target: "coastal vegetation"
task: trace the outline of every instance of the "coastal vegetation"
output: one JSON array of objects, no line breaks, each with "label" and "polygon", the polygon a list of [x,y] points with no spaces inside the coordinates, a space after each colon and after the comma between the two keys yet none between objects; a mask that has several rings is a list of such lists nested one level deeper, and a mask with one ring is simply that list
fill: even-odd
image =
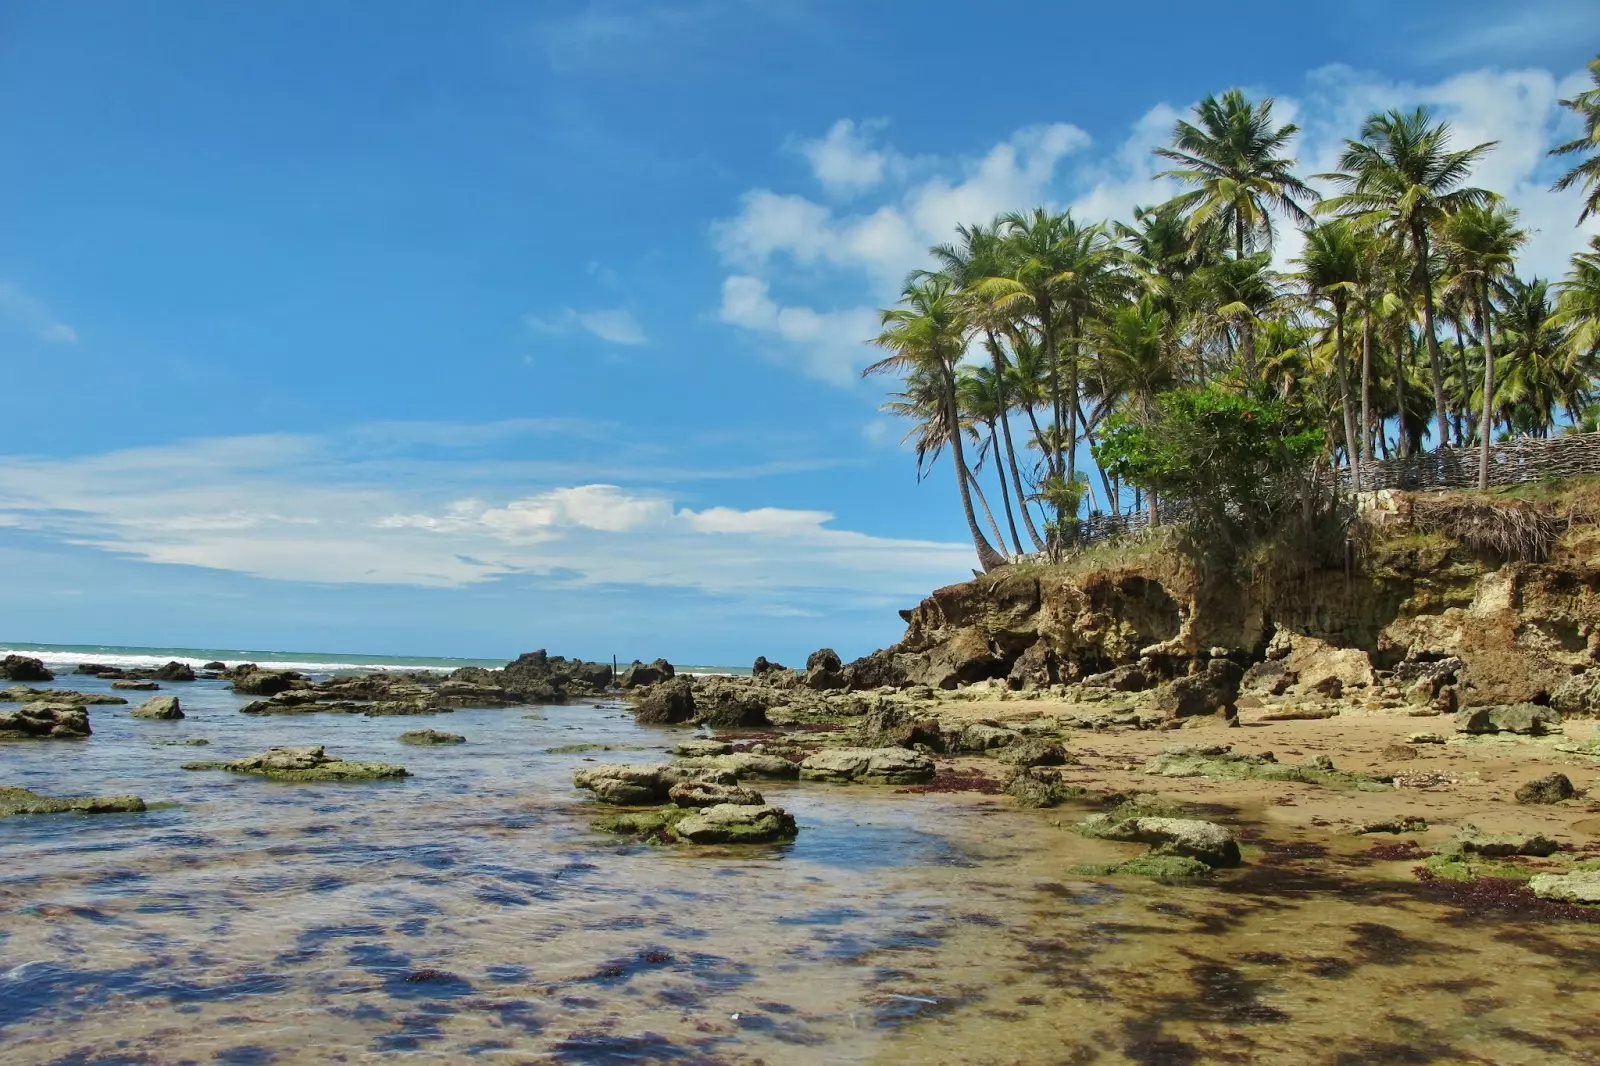
[{"label": "coastal vegetation", "polygon": [[[931,249],[935,269],[913,272],[872,343],[884,353],[863,372],[900,379],[884,409],[909,419],[919,479],[948,451],[967,528],[985,570],[1037,552],[1056,557],[1077,539],[1081,517],[1143,511],[1154,525],[1173,516],[1217,544],[1314,512],[1315,487],[1340,480],[1359,490],[1373,462],[1446,449],[1475,449],[1478,486],[1487,489],[1492,442],[1600,428],[1600,237],[1574,256],[1561,280],[1528,276],[1517,263],[1529,230],[1500,192],[1472,184],[1477,165],[1497,149],[1495,142],[1468,144],[1425,108],[1372,114],[1347,141],[1333,173],[1303,174],[1292,152],[1298,128],[1275,117],[1274,102],[1231,90],[1202,100],[1156,152],[1182,192],[1165,203],[1136,208],[1129,220],[1086,220],[1042,206],[960,226],[951,242]],[[1577,223],[1600,211],[1600,57],[1588,65],[1594,87],[1561,102],[1582,121],[1584,133],[1550,152],[1574,164],[1554,185],[1585,193]],[[1284,236],[1298,230],[1299,253],[1290,255]]]}]

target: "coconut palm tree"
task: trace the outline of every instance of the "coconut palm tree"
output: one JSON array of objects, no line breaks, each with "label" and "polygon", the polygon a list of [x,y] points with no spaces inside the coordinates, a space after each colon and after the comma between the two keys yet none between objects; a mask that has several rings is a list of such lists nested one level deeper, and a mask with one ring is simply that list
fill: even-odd
[{"label": "coconut palm tree", "polygon": [[1583,136],[1550,149],[1549,155],[1588,155],[1553,184],[1553,190],[1561,191],[1581,182],[1585,192],[1585,199],[1578,220],[1581,225],[1591,214],[1600,214],[1600,55],[1588,63],[1588,70],[1594,87],[1583,91],[1571,98],[1560,101],[1561,105],[1579,115],[1586,127]]},{"label": "coconut palm tree", "polygon": [[1486,204],[1497,198],[1486,190],[1465,185],[1474,164],[1497,144],[1491,141],[1458,152],[1448,149],[1451,131],[1447,122],[1434,122],[1425,107],[1407,113],[1397,110],[1370,116],[1362,126],[1359,140],[1348,141],[1339,161],[1340,171],[1325,176],[1345,191],[1321,204],[1321,210],[1349,215],[1408,243],[1414,258],[1414,290],[1423,301],[1423,332],[1430,358],[1439,449],[1449,443],[1441,357],[1436,333],[1430,239],[1445,217],[1468,206]]},{"label": "coconut palm tree", "polygon": [[[1093,340],[1099,353],[1100,390],[1108,398],[1121,398],[1129,404],[1138,418],[1149,420],[1155,416],[1157,395],[1181,383],[1182,357],[1178,335],[1172,318],[1152,294],[1146,294],[1136,303],[1122,307],[1094,325]],[[1156,498],[1151,494],[1147,499],[1150,523],[1154,525],[1158,520]]]},{"label": "coconut palm tree", "polygon": [[997,456],[997,465],[1009,473],[1022,513],[1024,523],[1036,550],[1043,550],[1044,542],[1038,533],[1026,505],[1009,420],[1010,405],[1006,395],[1006,355],[1002,339],[1009,323],[1008,312],[985,297],[978,286],[985,278],[1008,274],[1008,248],[1000,231],[1000,221],[957,227],[958,242],[936,246],[930,250],[943,275],[949,278],[968,301],[970,317],[982,332],[985,348],[991,357],[998,420],[1005,448],[1004,457]]},{"label": "coconut palm tree", "polygon": [[1574,254],[1571,259],[1571,270],[1557,287],[1559,295],[1556,317],[1559,324],[1568,331],[1569,343],[1575,358],[1589,358],[1600,354],[1600,236],[1592,237],[1588,250]]},{"label": "coconut palm tree", "polygon": [[1156,154],[1179,165],[1161,174],[1194,188],[1174,199],[1173,206],[1187,213],[1191,234],[1215,225],[1232,234],[1235,258],[1240,258],[1260,240],[1269,250],[1273,240],[1272,216],[1275,212],[1297,223],[1310,219],[1302,202],[1314,202],[1319,195],[1293,174],[1294,158],[1283,154],[1299,129],[1293,123],[1275,127],[1271,97],[1254,104],[1240,91],[1232,88],[1219,97],[1209,95],[1193,108],[1198,125],[1180,119],[1173,130],[1173,146],[1154,148]]},{"label": "coconut palm tree", "polygon": [[1270,253],[1262,252],[1239,259],[1224,259],[1196,272],[1191,284],[1195,328],[1203,335],[1238,337],[1238,350],[1246,380],[1257,379],[1256,356],[1256,326],[1277,311],[1281,299],[1280,278],[1270,267]]},{"label": "coconut palm tree", "polygon": [[[1001,491],[1002,504],[1015,553],[1020,556],[1023,552],[1010,500],[1005,460],[998,427],[1005,419],[1005,409],[1002,403],[1003,389],[1003,371],[997,363],[995,368],[963,364],[958,368],[957,385],[958,407],[965,427],[977,447],[976,460],[973,465],[974,487],[979,492],[980,502],[988,509],[977,476],[981,471],[986,459],[993,458]],[[1005,544],[1005,538],[996,525],[995,532],[1001,544]]]},{"label": "coconut palm tree", "polygon": [[1502,420],[1512,429],[1531,436],[1548,437],[1555,421],[1555,408],[1564,406],[1570,418],[1576,418],[1592,397],[1590,382],[1576,380],[1570,372],[1570,351],[1563,328],[1554,318],[1547,282],[1537,278],[1527,281],[1511,276],[1503,282],[1503,308],[1499,317],[1504,343],[1504,376],[1495,398]]},{"label": "coconut palm tree", "polygon": [[1298,263],[1301,267],[1299,280],[1312,300],[1326,300],[1332,312],[1335,341],[1335,362],[1347,456],[1352,476],[1352,485],[1359,490],[1361,486],[1359,452],[1346,357],[1345,321],[1351,300],[1360,292],[1363,269],[1361,260],[1366,252],[1359,239],[1359,229],[1346,220],[1337,219],[1313,227],[1307,231],[1305,245]]},{"label": "coconut palm tree", "polygon": [[1006,561],[983,534],[973,509],[957,405],[955,369],[966,349],[970,327],[964,304],[947,280],[938,277],[912,280],[905,288],[898,306],[879,312],[883,330],[871,343],[892,353],[864,368],[863,376],[894,372],[929,392],[938,419],[933,440],[948,444],[951,449],[962,507],[981,564],[986,571],[1005,565]]},{"label": "coconut palm tree", "polygon": [[[1442,232],[1447,254],[1457,269],[1455,279],[1471,296],[1484,349],[1483,397],[1479,458],[1478,489],[1488,489],[1491,417],[1493,412],[1495,360],[1492,312],[1492,292],[1503,287],[1504,280],[1511,277],[1516,252],[1526,241],[1528,233],[1518,227],[1518,212],[1495,204],[1468,204],[1446,219]],[[1540,282],[1541,302],[1545,291]]]}]

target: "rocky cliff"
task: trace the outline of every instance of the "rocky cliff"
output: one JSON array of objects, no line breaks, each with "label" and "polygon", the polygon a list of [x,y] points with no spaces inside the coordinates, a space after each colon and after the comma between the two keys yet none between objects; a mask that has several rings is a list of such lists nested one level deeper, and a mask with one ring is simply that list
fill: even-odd
[{"label": "rocky cliff", "polygon": [[[995,678],[1018,690],[1087,682],[1129,690],[1204,673],[1213,659],[1246,667],[1315,648],[1363,655],[1376,685],[1417,677],[1423,664],[1459,660],[1452,698],[1464,704],[1551,703],[1571,714],[1600,712],[1600,528],[1573,498],[1543,502],[1385,493],[1367,502],[1343,567],[1277,571],[1273,578],[1202,577],[1178,552],[1152,545],[1098,563],[1090,556],[1060,566],[1015,566],[936,591],[903,615],[908,627],[900,643],[844,668],[865,678],[885,677],[947,689]],[[1364,685],[1362,669],[1342,669],[1345,680]]]}]

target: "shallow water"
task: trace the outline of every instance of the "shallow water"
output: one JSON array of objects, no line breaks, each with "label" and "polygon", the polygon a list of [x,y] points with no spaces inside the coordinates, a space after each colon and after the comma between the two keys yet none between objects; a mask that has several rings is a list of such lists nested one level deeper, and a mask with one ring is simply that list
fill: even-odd
[{"label": "shallow water", "polygon": [[[687,732],[641,729],[616,705],[461,711],[428,719],[239,716],[242,700],[215,681],[172,686],[190,717],[177,723],[133,721],[124,707],[91,707],[95,735],[86,741],[0,745],[0,781],[55,795],[133,793],[179,806],[140,815],[44,816],[0,821],[0,1061],[7,1063],[327,1062],[648,1063],[1600,1063],[1600,926],[1462,912],[1420,896],[1403,871],[1359,867],[1311,848],[1265,850],[1216,887],[1187,888],[1069,878],[1066,868],[1137,850],[1079,838],[1069,830],[1077,811],[1020,812],[993,798],[760,782],[802,825],[794,845],[750,850],[662,850],[590,832],[591,802],[569,782],[584,761],[654,761]],[[396,783],[291,785],[179,768],[182,762],[231,758],[290,743],[322,743],[339,756],[403,763],[416,776]],[[424,724],[467,735],[467,745],[417,749],[395,738]],[[550,754],[574,743],[645,749]],[[100,691],[108,683],[74,676],[56,683]],[[161,746],[158,741],[208,737],[210,747]]]}]

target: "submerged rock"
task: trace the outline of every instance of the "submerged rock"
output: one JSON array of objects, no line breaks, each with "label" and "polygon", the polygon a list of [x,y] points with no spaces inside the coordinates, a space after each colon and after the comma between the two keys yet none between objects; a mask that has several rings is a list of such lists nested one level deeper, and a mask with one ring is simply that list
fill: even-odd
[{"label": "submerged rock", "polygon": [[1213,868],[1204,862],[1187,856],[1150,854],[1120,863],[1079,865],[1069,869],[1068,873],[1080,876],[1137,876],[1165,883],[1177,883],[1209,879],[1213,874]]},{"label": "submerged rock", "polygon": [[1517,802],[1523,804],[1555,804],[1575,797],[1577,793],[1571,781],[1562,773],[1553,773],[1545,777],[1524,784],[1515,791],[1514,797]]},{"label": "submerged rock", "polygon": [[670,830],[677,839],[699,844],[762,843],[793,839],[797,834],[797,826],[793,817],[782,809],[771,805],[721,804],[707,807],[676,822]]},{"label": "submerged rock", "polygon": [[884,784],[918,784],[932,779],[935,772],[934,762],[925,756],[903,748],[842,748],[816,753],[806,758],[799,766],[799,777],[803,780]]},{"label": "submerged rock", "polygon": [[0,678],[18,682],[36,682],[53,680],[54,674],[37,658],[13,654],[0,659]]},{"label": "submerged rock", "polygon": [[24,788],[0,787],[0,817],[4,816],[76,812],[88,814],[107,813],[136,813],[146,810],[146,803],[138,796],[56,798],[43,796]]},{"label": "submerged rock", "polygon": [[399,779],[410,775],[404,768],[394,764],[355,762],[329,757],[322,746],[309,747],[278,747],[248,758],[229,762],[202,762],[183,764],[184,770],[219,770],[265,777],[274,780],[297,782],[375,780]]},{"label": "submerged rock", "polygon": [[415,745],[448,745],[466,743],[465,736],[432,729],[412,730],[401,734],[398,739],[403,743]]},{"label": "submerged rock", "polygon": [[1600,904],[1600,870],[1578,870],[1564,875],[1538,874],[1529,879],[1528,886],[1537,898],[1577,904],[1595,905]]},{"label": "submerged rock", "polygon": [[131,711],[130,717],[149,720],[175,720],[185,718],[178,697],[169,695],[155,697]]},{"label": "submerged rock", "polygon": [[32,702],[15,711],[0,711],[0,740],[19,739],[71,739],[92,735],[87,713],[83,706],[75,704]]},{"label": "submerged rock", "polygon": [[1162,817],[1119,818],[1114,814],[1091,815],[1080,827],[1082,834],[1098,838],[1152,845],[1152,854],[1182,856],[1198,860],[1212,867],[1237,865],[1241,860],[1238,844],[1231,830],[1218,824],[1197,819]]}]

